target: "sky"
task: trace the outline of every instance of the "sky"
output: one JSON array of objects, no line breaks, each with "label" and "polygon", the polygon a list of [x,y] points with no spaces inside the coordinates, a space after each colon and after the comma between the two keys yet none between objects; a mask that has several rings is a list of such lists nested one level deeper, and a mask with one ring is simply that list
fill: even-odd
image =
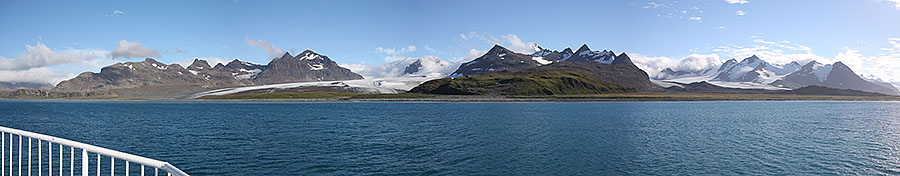
[{"label": "sky", "polygon": [[206,59],[213,63],[237,59],[263,64],[286,51],[296,54],[306,49],[311,49],[351,68],[384,64],[405,58],[434,57],[453,62],[467,61],[479,56],[495,44],[500,44],[518,52],[530,52],[532,43],[555,51],[587,44],[594,50],[610,49],[618,53],[627,52],[639,66],[651,73],[669,67],[688,70],[705,68],[732,58],[742,59],[754,55],[776,64],[816,61],[827,63],[842,61],[861,74],[867,74],[900,84],[900,19],[900,0],[798,0],[784,1],[762,0],[613,0],[555,1],[504,0],[482,1],[458,0],[449,1],[421,0],[351,1],[347,0],[297,1],[200,0],[196,1],[44,1],[0,0],[0,82],[42,82],[54,84],[87,71],[97,72],[104,66],[119,62],[132,62],[151,57],[163,62],[185,64],[196,58]]}]

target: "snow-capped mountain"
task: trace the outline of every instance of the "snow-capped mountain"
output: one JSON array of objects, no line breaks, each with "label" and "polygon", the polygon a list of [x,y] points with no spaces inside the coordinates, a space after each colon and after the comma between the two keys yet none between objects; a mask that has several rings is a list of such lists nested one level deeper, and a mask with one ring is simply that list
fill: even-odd
[{"label": "snow-capped mountain", "polygon": [[247,80],[252,78],[266,68],[266,66],[238,60],[239,59],[235,59],[223,66],[221,64],[217,64],[213,69],[222,69],[226,70],[232,74],[236,79],[241,80]]},{"label": "snow-capped mountain", "polygon": [[460,62],[452,62],[444,60],[434,56],[424,56],[417,58],[406,58],[379,65],[347,65],[352,71],[360,74],[367,79],[382,78],[420,77],[441,78],[449,76],[455,69],[459,67]]},{"label": "snow-capped mountain", "polygon": [[617,56],[611,51],[604,50],[602,51],[592,51],[585,43],[575,53],[569,48],[559,51],[548,50],[536,45],[534,47],[537,52],[529,54],[516,53],[501,46],[496,45],[484,55],[472,61],[464,63],[450,76],[454,77],[476,75],[482,75],[492,73],[514,72],[520,70],[548,65],[559,62],[587,62],[617,65],[628,65],[635,66],[626,53],[623,53]]},{"label": "snow-capped mountain", "polygon": [[534,57],[530,54],[525,54],[517,53],[499,45],[494,45],[487,53],[469,62],[464,63],[450,76],[453,77],[475,75],[482,75],[491,73],[508,72],[512,72],[543,65],[548,61],[559,60],[557,59],[552,59],[546,56],[540,56]]},{"label": "snow-capped mountain", "polygon": [[656,75],[655,79],[662,80],[686,77],[709,76],[717,74],[717,71],[718,67],[711,67],[709,68],[694,71],[684,70],[680,70],[676,71],[671,68],[667,68],[661,71],[661,73]]},{"label": "snow-capped mountain", "polygon": [[531,55],[532,59],[543,65],[551,64],[552,63],[566,60],[572,57],[573,53],[571,49],[567,48],[562,51],[555,51],[543,48],[538,45],[534,45],[536,52]]},{"label": "snow-capped mountain", "polygon": [[782,87],[792,88],[792,89],[804,87],[812,85],[822,85],[830,73],[833,67],[830,63],[826,65],[815,61],[812,61],[803,66],[797,71],[786,76],[782,79],[771,83],[771,85]]},{"label": "snow-capped mountain", "polygon": [[662,70],[663,75],[673,75],[662,79],[666,81],[685,83],[704,81],[723,87],[753,89],[796,89],[809,86],[821,86],[840,89],[848,89],[885,94],[892,95],[900,95],[900,90],[888,83],[881,83],[865,79],[855,73],[847,66],[840,62],[832,64],[824,64],[814,61],[801,66],[798,62],[793,62],[783,65],[770,64],[754,55],[739,62],[735,59],[731,59],[722,64],[712,75],[709,70],[700,73],[692,72],[682,72],[671,69]]},{"label": "snow-capped mountain", "polygon": [[796,61],[786,65],[773,65],[761,59],[754,55],[745,59],[738,63],[734,58],[726,62],[719,68],[717,76],[712,81],[740,82],[750,82],[767,84],[775,81],[784,76],[799,70],[801,66]]},{"label": "snow-capped mountain", "polygon": [[611,64],[616,57],[615,53],[612,51],[602,50],[604,51],[594,51],[589,48],[586,44],[584,44],[576,51],[575,51],[573,56],[569,58],[564,58],[560,60],[567,61],[571,61],[592,62],[596,62],[608,64]]},{"label": "snow-capped mountain", "polygon": [[254,78],[254,82],[258,84],[268,84],[281,83],[302,82],[344,80],[348,80],[363,79],[363,77],[347,69],[340,66],[326,56],[314,52],[310,50],[305,50],[296,56],[292,56],[288,53],[281,57],[273,60],[267,65],[266,69],[259,73]]},{"label": "snow-capped mountain", "polygon": [[437,57],[433,56],[423,56],[425,57],[416,58],[415,61],[409,64],[405,67],[403,72],[400,76],[427,77],[443,77],[447,76],[454,71],[454,68],[458,67],[458,64],[443,60]]},{"label": "snow-capped mountain", "polygon": [[99,73],[85,72],[72,79],[63,81],[56,86],[53,90],[67,91],[108,90],[114,89],[143,88],[157,86],[191,86],[207,88],[273,84],[287,82],[299,82],[349,80],[363,79],[360,75],[356,74],[332,61],[328,57],[307,50],[295,57],[286,52],[282,58],[276,58],[267,65],[262,65],[241,61],[236,59],[226,65],[220,64],[211,67],[206,60],[195,58],[191,64],[185,68],[178,64],[164,64],[153,59],[148,58],[141,62],[127,62],[114,64],[103,68]]}]

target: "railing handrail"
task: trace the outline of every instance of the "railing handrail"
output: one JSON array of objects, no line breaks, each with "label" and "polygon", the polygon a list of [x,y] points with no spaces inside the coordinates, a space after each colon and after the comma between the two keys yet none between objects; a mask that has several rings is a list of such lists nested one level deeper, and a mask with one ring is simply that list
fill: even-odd
[{"label": "railing handrail", "polygon": [[166,162],[135,155],[117,151],[79,142],[47,135],[21,130],[0,126],[0,131],[17,135],[29,137],[35,139],[52,142],[54,143],[81,149],[98,154],[120,159],[139,164],[159,168],[177,176],[189,176],[189,175],[176,167]]}]

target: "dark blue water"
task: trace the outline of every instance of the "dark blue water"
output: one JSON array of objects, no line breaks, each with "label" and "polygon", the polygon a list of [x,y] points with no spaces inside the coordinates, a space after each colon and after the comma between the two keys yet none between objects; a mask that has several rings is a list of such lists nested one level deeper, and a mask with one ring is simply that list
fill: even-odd
[{"label": "dark blue water", "polygon": [[815,175],[838,174],[900,174],[900,103],[884,102],[638,102],[616,103],[299,103],[59,101],[0,101],[0,125],[74,140],[170,162],[193,175],[658,175],[727,175],[740,174]]}]

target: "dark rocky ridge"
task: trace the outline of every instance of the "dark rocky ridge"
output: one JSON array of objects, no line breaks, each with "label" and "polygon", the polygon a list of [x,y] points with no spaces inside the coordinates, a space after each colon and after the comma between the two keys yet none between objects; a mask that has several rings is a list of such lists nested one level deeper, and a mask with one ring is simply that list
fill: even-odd
[{"label": "dark rocky ridge", "polygon": [[[568,47],[561,52],[547,50],[542,48],[537,52],[531,55],[522,54],[513,52],[501,46],[496,45],[484,55],[460,66],[460,67],[453,75],[457,77],[462,76],[477,76],[495,73],[503,74],[508,73],[519,73],[524,71],[545,70],[571,70],[578,71],[590,76],[599,81],[607,82],[642,91],[660,91],[664,89],[650,82],[648,74],[635,65],[627,54],[623,53],[617,56],[610,51],[591,51],[586,44],[573,53]],[[532,57],[544,57],[541,59],[552,62],[545,65],[538,62]]]},{"label": "dark rocky ridge", "polygon": [[284,57],[274,59],[267,65],[260,65],[241,61],[236,59],[226,65],[218,64],[214,67],[209,65],[205,60],[196,59],[186,69],[177,64],[166,65],[148,57],[143,62],[131,62],[119,63],[102,68],[99,73],[85,72],[72,79],[61,82],[52,90],[61,91],[83,91],[142,88],[151,87],[194,86],[209,88],[216,88],[294,82],[325,81],[363,79],[360,75],[356,74],[345,68],[338,66],[338,64],[327,57],[308,50],[295,57],[286,52]]},{"label": "dark rocky ridge", "polygon": [[822,84],[823,86],[828,87],[842,89],[848,89],[859,90],[868,92],[872,92],[890,95],[900,95],[897,89],[893,87],[886,87],[880,86],[876,84],[865,80],[861,78],[855,73],[847,66],[841,62],[836,62],[833,67],[830,73],[826,79]]},{"label": "dark rocky ridge", "polygon": [[532,56],[511,51],[499,45],[494,45],[486,54],[472,61],[463,64],[451,75],[460,76],[485,75],[491,73],[504,73],[520,71],[526,69],[541,66],[540,63],[532,59]]},{"label": "dark rocky ridge", "polygon": [[364,79],[361,75],[354,73],[348,69],[341,67],[335,62],[329,59],[327,56],[321,55],[310,50],[306,50],[292,58],[288,52],[283,57],[272,60],[254,79],[254,83],[259,84],[271,84],[297,82],[327,81],[348,80]]}]

